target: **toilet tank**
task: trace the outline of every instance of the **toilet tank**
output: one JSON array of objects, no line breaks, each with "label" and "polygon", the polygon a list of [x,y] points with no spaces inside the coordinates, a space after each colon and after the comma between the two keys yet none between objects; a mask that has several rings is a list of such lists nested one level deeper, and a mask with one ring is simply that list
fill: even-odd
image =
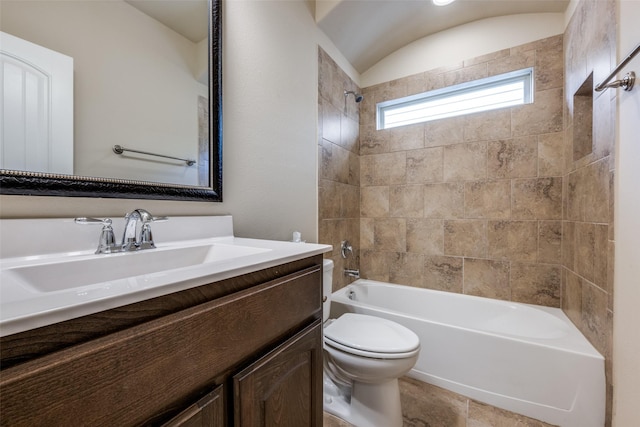
[{"label": "toilet tank", "polygon": [[331,301],[332,285],[332,277],[333,273],[334,265],[333,261],[329,259],[325,259],[323,262],[323,322],[325,322],[329,317]]}]

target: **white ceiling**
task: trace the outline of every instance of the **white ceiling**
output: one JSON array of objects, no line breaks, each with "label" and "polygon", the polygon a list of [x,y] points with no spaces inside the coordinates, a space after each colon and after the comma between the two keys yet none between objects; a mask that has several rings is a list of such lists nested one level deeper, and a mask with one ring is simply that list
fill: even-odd
[{"label": "white ceiling", "polygon": [[316,0],[316,19],[319,26],[358,72],[362,73],[388,55],[410,43],[429,35],[460,25],[486,18],[525,13],[554,13],[565,12],[570,0],[458,0],[451,4],[443,7],[436,6],[429,0]]}]

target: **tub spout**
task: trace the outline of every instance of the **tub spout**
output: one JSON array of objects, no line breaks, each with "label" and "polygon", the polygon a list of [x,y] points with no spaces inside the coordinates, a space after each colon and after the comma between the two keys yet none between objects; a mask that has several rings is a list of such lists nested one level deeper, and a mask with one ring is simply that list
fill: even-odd
[{"label": "tub spout", "polygon": [[345,269],[344,271],[344,275],[347,276],[358,279],[360,278],[359,273],[359,269]]}]

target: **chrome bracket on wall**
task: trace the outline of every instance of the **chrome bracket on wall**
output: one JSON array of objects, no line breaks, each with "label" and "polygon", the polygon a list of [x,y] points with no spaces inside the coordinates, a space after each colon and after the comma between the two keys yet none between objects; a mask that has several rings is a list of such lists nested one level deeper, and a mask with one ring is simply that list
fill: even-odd
[{"label": "chrome bracket on wall", "polygon": [[638,44],[631,52],[613,71],[605,80],[594,88],[595,91],[599,92],[609,88],[615,88],[622,87],[626,91],[631,91],[634,85],[635,79],[635,73],[632,71],[626,74],[623,79],[610,82],[624,66],[626,66],[633,57],[640,52],[640,44]]}]

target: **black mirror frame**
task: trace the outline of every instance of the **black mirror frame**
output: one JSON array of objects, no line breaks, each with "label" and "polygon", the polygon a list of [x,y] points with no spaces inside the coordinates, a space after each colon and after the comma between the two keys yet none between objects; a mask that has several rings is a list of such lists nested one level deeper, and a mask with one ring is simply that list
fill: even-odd
[{"label": "black mirror frame", "polygon": [[222,21],[221,12],[222,0],[210,0],[209,48],[209,93],[210,105],[209,120],[210,150],[210,187],[202,187],[116,179],[54,174],[8,170],[0,170],[0,194],[13,195],[57,196],[70,197],[93,197],[138,199],[199,201],[222,202]]}]

